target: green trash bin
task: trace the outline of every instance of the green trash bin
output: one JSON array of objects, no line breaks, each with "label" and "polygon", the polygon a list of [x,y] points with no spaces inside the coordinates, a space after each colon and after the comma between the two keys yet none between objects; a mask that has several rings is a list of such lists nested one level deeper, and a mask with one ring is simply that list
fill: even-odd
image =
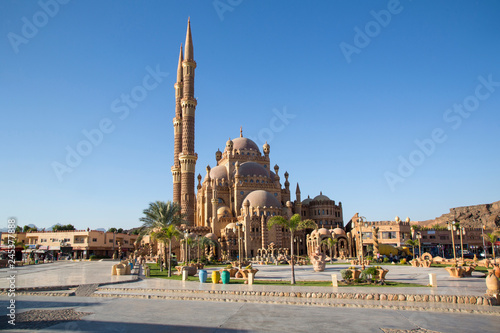
[{"label": "green trash bin", "polygon": [[221,274],[221,279],[223,284],[229,284],[230,278],[230,272],[226,270],[223,270]]}]

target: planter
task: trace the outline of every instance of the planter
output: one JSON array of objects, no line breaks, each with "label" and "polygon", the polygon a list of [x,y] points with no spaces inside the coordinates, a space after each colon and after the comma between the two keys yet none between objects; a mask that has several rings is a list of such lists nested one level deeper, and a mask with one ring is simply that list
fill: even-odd
[{"label": "planter", "polygon": [[421,261],[421,267],[431,267],[431,261],[429,260],[423,260],[425,261]]},{"label": "planter", "polygon": [[495,275],[493,270],[489,270],[488,274],[486,278],[486,284],[488,291],[495,293],[499,293],[498,292],[500,288],[500,282],[496,276]]},{"label": "planter", "polygon": [[255,275],[258,271],[258,269],[242,269],[244,270],[239,270],[239,271],[242,275],[244,279],[247,279],[248,277],[248,273],[250,273],[250,272],[254,274],[255,277]]},{"label": "planter", "polygon": [[352,274],[352,279],[354,280],[359,279],[361,272],[361,270],[355,269],[350,269],[350,270]]},{"label": "planter", "polygon": [[323,260],[315,260],[313,263],[313,268],[315,272],[321,272],[325,270],[325,268],[326,262]]},{"label": "planter", "polygon": [[378,271],[378,279],[381,280],[385,280],[385,278],[389,270],[385,269],[380,269],[376,270]]},{"label": "planter", "polygon": [[462,278],[464,273],[464,270],[460,267],[446,267],[445,269],[448,271],[451,277],[460,278]]},{"label": "planter", "polygon": [[116,274],[119,275],[126,275],[127,273],[127,266],[126,266],[122,264],[118,264],[114,266],[116,266]]},{"label": "planter", "polygon": [[212,274],[212,283],[217,284],[219,283],[220,277],[220,272],[218,271],[213,271]]},{"label": "planter", "polygon": [[223,284],[229,284],[230,278],[230,272],[227,270],[223,270],[221,274],[221,279]]},{"label": "planter", "polygon": [[500,278],[500,266],[495,264],[494,268],[493,269],[494,273],[497,278]]},{"label": "planter", "polygon": [[466,277],[466,276],[471,277],[472,275],[473,270],[474,272],[475,267],[473,266],[463,266],[462,268],[464,271],[463,276]]},{"label": "planter", "polygon": [[199,281],[202,283],[206,283],[206,282],[208,275],[207,271],[203,269],[202,269],[198,271],[199,277]]}]

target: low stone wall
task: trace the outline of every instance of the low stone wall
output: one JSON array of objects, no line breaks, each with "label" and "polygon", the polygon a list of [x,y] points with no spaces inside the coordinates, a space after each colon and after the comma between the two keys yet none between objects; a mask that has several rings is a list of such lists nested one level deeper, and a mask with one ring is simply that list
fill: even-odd
[{"label": "low stone wall", "polygon": [[250,296],[306,298],[359,300],[376,301],[407,302],[442,303],[459,304],[465,304],[487,306],[493,306],[498,305],[495,297],[485,296],[447,295],[406,294],[388,293],[350,293],[332,292],[328,293],[316,292],[286,292],[250,291],[205,290],[168,289],[147,289],[125,288],[99,288],[98,291],[106,291],[139,292],[143,293],[148,292],[192,293],[199,294],[233,295]]}]

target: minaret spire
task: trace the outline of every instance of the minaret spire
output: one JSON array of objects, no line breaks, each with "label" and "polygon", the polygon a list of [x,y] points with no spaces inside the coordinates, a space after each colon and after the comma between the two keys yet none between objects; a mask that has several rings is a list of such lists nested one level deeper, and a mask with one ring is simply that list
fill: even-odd
[{"label": "minaret spire", "polygon": [[183,49],[182,44],[181,42],[180,51],[178,64],[177,73],[177,83],[178,83],[182,82],[183,76],[182,64],[183,58]]},{"label": "minaret spire", "polygon": [[185,47],[185,52],[184,59],[187,60],[194,60],[193,51],[193,47],[191,31],[190,22],[190,18],[188,18],[188,23],[186,36]]},{"label": "minaret spire", "polygon": [[242,130],[242,126],[240,126],[240,137],[243,137]]},{"label": "minaret spire", "polygon": [[[185,218],[188,225],[195,226],[195,208],[196,204],[195,187],[195,169],[197,158],[195,151],[195,114],[197,102],[194,96],[194,84],[196,63],[193,58],[193,46],[191,34],[190,20],[188,20],[188,25],[186,37],[186,41],[184,45],[184,57],[182,61],[182,98],[180,102],[182,111],[181,128],[182,147],[179,156],[179,160],[181,168],[181,180],[180,193],[181,213]],[[197,222],[202,223],[202,221]]]}]

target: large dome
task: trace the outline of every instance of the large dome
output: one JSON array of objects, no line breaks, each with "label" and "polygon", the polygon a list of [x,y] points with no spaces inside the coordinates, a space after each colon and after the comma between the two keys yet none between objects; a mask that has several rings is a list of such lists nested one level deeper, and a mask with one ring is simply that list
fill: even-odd
[{"label": "large dome", "polygon": [[242,137],[238,137],[234,139],[233,140],[233,148],[237,150],[250,150],[258,152],[261,152],[256,144],[256,143],[251,140],[247,138]]},{"label": "large dome", "polygon": [[320,192],[320,195],[316,196],[314,199],[314,201],[329,201],[330,199],[326,196],[321,193],[323,192]]},{"label": "large dome", "polygon": [[214,166],[210,171],[210,175],[211,179],[220,179],[218,180],[224,179],[228,180],[227,174],[227,170],[225,166]]},{"label": "large dome", "polygon": [[246,162],[241,164],[239,168],[239,172],[240,176],[254,176],[254,175],[258,176],[262,176],[269,177],[269,174],[267,170],[261,165],[255,162]]},{"label": "large dome", "polygon": [[308,205],[312,200],[308,195],[308,198],[302,201],[302,205]]},{"label": "large dome", "polygon": [[262,190],[257,190],[252,192],[247,195],[243,202],[247,200],[249,201],[251,207],[272,207],[276,208],[281,207],[280,203],[274,195],[266,191]]}]

